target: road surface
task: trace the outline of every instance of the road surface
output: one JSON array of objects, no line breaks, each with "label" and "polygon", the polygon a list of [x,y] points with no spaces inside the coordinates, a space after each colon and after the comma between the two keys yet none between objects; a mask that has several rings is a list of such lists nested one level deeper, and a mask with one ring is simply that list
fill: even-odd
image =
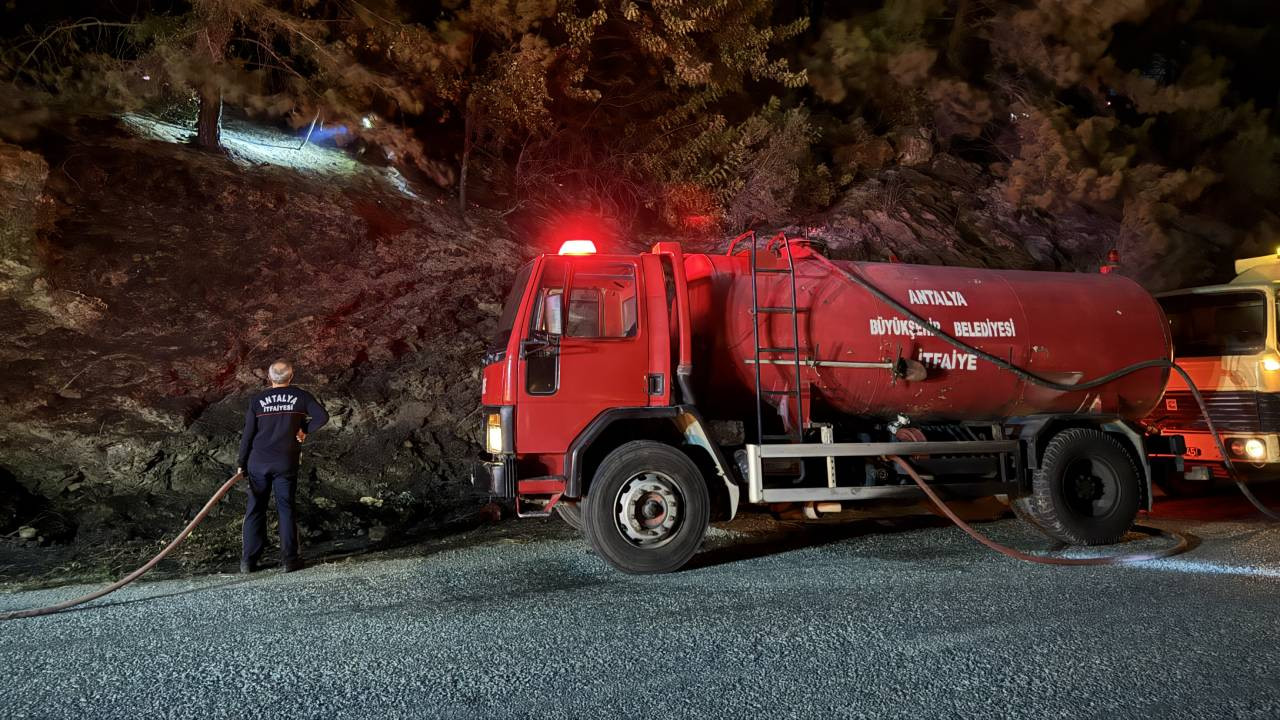
[{"label": "road surface", "polygon": [[[410,557],[322,565],[289,575],[272,572],[143,583],[77,612],[0,624],[0,718],[51,718],[739,718],[1280,718],[1280,532],[1235,504],[1225,512],[1159,513],[1150,523],[1193,532],[1200,544],[1187,555],[1132,567],[1060,568],[1027,565],[993,554],[950,527],[931,521],[870,522],[778,536],[719,530],[694,569],[667,576],[631,578],[607,568],[572,532],[537,521],[479,531],[468,542],[429,547]],[[85,591],[85,586],[0,595],[0,611],[50,603]],[[980,526],[999,540],[1039,551],[1050,545],[1011,519]],[[1154,547],[1165,540],[1133,540],[1125,550]]]}]

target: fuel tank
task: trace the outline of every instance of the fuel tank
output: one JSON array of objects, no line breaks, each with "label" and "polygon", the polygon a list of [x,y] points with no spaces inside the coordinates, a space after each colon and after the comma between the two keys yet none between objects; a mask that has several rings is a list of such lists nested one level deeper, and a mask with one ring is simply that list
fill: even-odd
[{"label": "fuel tank", "polygon": [[[804,414],[816,420],[832,414],[891,419],[903,414],[913,421],[984,421],[1046,413],[1105,413],[1136,420],[1146,415],[1160,400],[1169,376],[1167,368],[1146,369],[1092,390],[1060,392],[1039,387],[951,345],[931,332],[938,327],[967,343],[1054,381],[1070,384],[1094,379],[1140,361],[1172,358],[1168,324],[1158,303],[1137,283],[1118,275],[999,270],[825,260],[801,244],[793,244],[798,340],[793,332],[791,275],[786,271],[785,252],[759,252],[756,280],[759,307],[775,309],[760,313],[760,345],[774,351],[761,353],[760,377],[766,400],[792,422],[798,410],[792,395],[797,384],[795,364],[771,364],[767,361],[794,360],[798,346]],[[752,280],[749,251],[733,255],[686,255],[694,349],[694,383],[700,408],[710,417],[740,419],[754,413],[755,359]],[[864,279],[929,321],[925,325],[914,322],[832,269],[828,261]],[[907,381],[884,367],[854,368],[825,363],[889,363],[901,358],[917,360],[928,369],[924,380]]]}]

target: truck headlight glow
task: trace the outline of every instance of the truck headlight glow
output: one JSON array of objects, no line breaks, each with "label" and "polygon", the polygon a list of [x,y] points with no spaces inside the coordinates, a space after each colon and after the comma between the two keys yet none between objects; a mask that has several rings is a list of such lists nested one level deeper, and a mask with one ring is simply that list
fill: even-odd
[{"label": "truck headlight glow", "polygon": [[1280,359],[1272,357],[1263,358],[1262,365],[1263,370],[1269,372],[1275,372],[1280,371]]},{"label": "truck headlight glow", "polygon": [[485,442],[487,452],[494,454],[498,454],[502,452],[503,448],[503,434],[501,422],[501,417],[498,413],[488,414],[486,422]]},{"label": "truck headlight glow", "polygon": [[1233,438],[1226,443],[1230,454],[1239,458],[1246,458],[1253,461],[1262,461],[1266,459],[1268,452],[1267,445],[1263,440],[1256,438]]}]

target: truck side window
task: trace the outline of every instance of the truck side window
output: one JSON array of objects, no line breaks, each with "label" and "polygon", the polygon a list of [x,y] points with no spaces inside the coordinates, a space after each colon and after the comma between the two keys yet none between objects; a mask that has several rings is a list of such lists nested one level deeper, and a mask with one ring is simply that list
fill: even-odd
[{"label": "truck side window", "polygon": [[601,310],[600,293],[592,288],[578,288],[575,281],[575,287],[572,292],[569,311],[566,336],[575,337],[598,337],[600,333],[600,316]]},{"label": "truck side window", "polygon": [[543,289],[539,297],[539,311],[536,316],[535,329],[549,334],[558,335],[563,333],[562,308],[562,290],[557,288]]},{"label": "truck side window", "polygon": [[634,266],[629,263],[584,263],[575,270],[568,314],[567,336],[585,338],[628,338],[637,336],[637,292]]},{"label": "truck side window", "polygon": [[[530,324],[530,337],[535,333],[540,332],[555,335],[563,335],[564,323],[563,301],[566,276],[566,267],[564,262],[558,258],[549,260],[541,273]],[[554,394],[558,388],[559,370],[559,354],[553,345],[549,345],[531,349],[526,356],[526,390],[531,394]]]}]

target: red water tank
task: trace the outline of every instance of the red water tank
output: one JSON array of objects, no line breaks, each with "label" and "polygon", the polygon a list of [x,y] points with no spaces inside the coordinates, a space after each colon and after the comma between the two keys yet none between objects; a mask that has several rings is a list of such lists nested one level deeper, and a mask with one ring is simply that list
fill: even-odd
[{"label": "red water tank", "polygon": [[[1070,383],[1093,379],[1138,362],[1172,357],[1167,319],[1153,297],[1132,280],[1118,275],[1040,272],[835,261],[840,267],[864,278],[929,322],[922,327],[835,271],[822,259],[799,244],[793,245],[800,338],[794,342],[790,312],[762,313],[760,345],[773,348],[800,347],[800,357],[819,361],[878,362],[910,357],[928,367],[927,379],[915,382],[897,379],[887,370],[804,365],[802,386],[814,411],[883,418],[905,415],[914,421],[995,420],[1042,413],[1100,412],[1137,420],[1148,413],[1162,397],[1169,370],[1147,369],[1090,391],[1060,392],[1041,388],[947,343],[931,332],[935,326],[978,348],[1057,382]],[[695,382],[700,406],[709,416],[740,419],[753,408],[755,382],[751,274],[747,251],[732,256],[686,255],[692,312]],[[790,275],[774,272],[757,274],[760,306],[782,308],[791,306]],[[796,384],[794,365],[761,365],[762,386],[776,407]],[[763,268],[786,268],[786,256],[761,250],[758,263]],[[793,359],[790,351],[763,354],[768,359]]]}]

